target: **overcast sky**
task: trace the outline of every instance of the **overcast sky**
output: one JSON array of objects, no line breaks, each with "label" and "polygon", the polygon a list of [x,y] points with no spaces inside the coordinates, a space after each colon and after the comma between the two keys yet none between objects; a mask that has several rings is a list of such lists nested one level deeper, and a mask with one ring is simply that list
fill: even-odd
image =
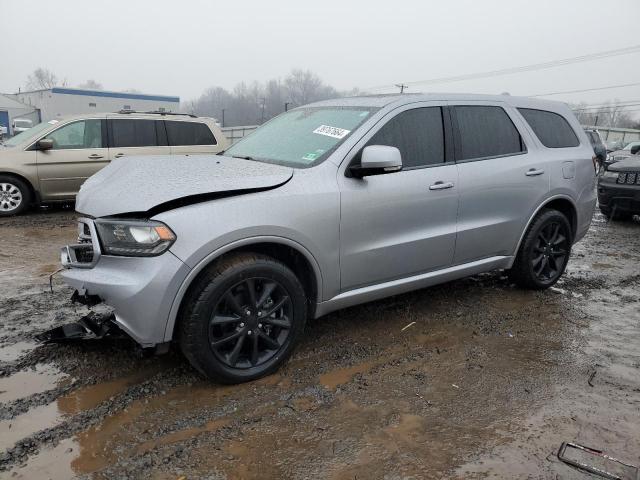
[{"label": "overcast sky", "polygon": [[[28,74],[41,65],[74,86],[93,78],[109,90],[137,89],[146,93],[177,95],[183,100],[194,98],[209,86],[233,87],[237,82],[283,77],[293,68],[311,69],[337,89],[363,88],[493,70],[555,60],[640,44],[639,28],[640,0],[529,0],[332,1],[229,0],[219,1],[111,0],[107,2],[80,0],[49,1],[25,0],[0,0],[0,31],[4,43],[0,57],[0,92],[14,92],[25,84]],[[616,57],[533,72],[422,87],[413,85],[410,91],[446,91],[526,95],[640,82],[640,52]],[[548,98],[596,103],[609,99],[640,100],[640,86]]]}]

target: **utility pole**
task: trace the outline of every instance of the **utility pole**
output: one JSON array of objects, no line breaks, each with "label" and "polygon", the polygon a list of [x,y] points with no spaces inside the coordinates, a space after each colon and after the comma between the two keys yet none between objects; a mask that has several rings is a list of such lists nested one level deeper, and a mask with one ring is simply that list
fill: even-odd
[{"label": "utility pole", "polygon": [[227,109],[223,108],[222,111],[222,128],[224,128],[225,124],[225,110]]},{"label": "utility pole", "polygon": [[266,98],[263,97],[261,100],[262,100],[261,117],[261,124],[264,123],[265,112],[265,108]]},{"label": "utility pole", "polygon": [[400,84],[395,84],[396,87],[400,88],[400,94],[403,94],[406,87],[407,89],[408,87],[408,85],[402,83]]},{"label": "utility pole", "polygon": [[283,111],[287,112],[288,110],[288,106],[289,106],[291,102],[285,102],[284,106],[285,108],[285,110]]}]

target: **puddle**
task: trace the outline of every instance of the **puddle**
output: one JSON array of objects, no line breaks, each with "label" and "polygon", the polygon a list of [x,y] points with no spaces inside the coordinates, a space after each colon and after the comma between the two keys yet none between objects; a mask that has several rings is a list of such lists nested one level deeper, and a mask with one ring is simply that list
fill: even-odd
[{"label": "puddle", "polygon": [[142,443],[136,448],[137,454],[141,454],[158,447],[183,441],[194,437],[205,432],[213,432],[225,426],[230,423],[230,419],[220,418],[207,422],[204,426],[185,429],[176,431],[155,439]]},{"label": "puddle", "polygon": [[358,364],[349,367],[333,370],[320,375],[319,383],[328,389],[335,390],[340,385],[349,383],[356,374],[369,372],[375,365],[375,362],[366,362]]},{"label": "puddle", "polygon": [[125,391],[128,387],[137,383],[147,376],[141,374],[133,376],[117,379],[80,388],[58,398],[57,402],[59,410],[64,414],[71,415],[80,411],[92,409],[104,401]]},{"label": "puddle", "polygon": [[0,347],[0,362],[12,362],[17,360],[26,353],[32,350],[36,347],[36,344],[32,342],[28,342],[18,342],[13,344]]},{"label": "puddle", "polygon": [[26,464],[12,470],[11,476],[6,478],[32,480],[37,479],[60,480],[67,480],[75,478],[76,474],[72,465],[74,457],[77,456],[78,446],[75,440],[71,439],[64,439],[55,448],[42,450],[36,455],[30,458]]},{"label": "puddle", "polygon": [[8,377],[0,378],[0,403],[6,403],[21,398],[27,397],[36,393],[41,393],[59,386],[65,380],[69,380],[69,376],[61,372],[55,367],[51,365],[46,365],[38,364],[35,369],[22,371]]},{"label": "puddle", "polygon": [[0,451],[10,448],[18,441],[44,429],[50,428],[62,422],[63,416],[61,415],[55,402],[34,408],[10,420],[1,421],[0,424]]}]

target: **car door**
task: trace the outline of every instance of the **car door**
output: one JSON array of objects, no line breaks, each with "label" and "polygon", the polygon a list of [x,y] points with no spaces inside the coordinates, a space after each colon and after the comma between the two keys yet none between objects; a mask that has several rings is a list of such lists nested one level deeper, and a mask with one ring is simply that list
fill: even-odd
[{"label": "car door", "polygon": [[126,156],[147,155],[167,155],[171,153],[170,148],[167,143],[166,134],[164,130],[164,122],[160,120],[156,120],[152,118],[108,118],[109,138],[109,158],[112,160]]},{"label": "car door", "polygon": [[390,114],[357,145],[354,157],[345,161],[357,165],[363,147],[370,145],[387,145],[397,147],[402,155],[403,171],[361,178],[350,178],[343,173],[338,176],[341,198],[340,253],[341,287],[343,291],[405,277],[450,266],[453,259],[456,235],[456,220],[458,204],[457,170],[453,160],[448,121],[444,122],[445,110],[440,105],[422,104],[416,108],[404,107]]},{"label": "car door", "polygon": [[48,150],[38,150],[36,160],[42,200],[70,199],[74,197],[86,179],[105,166],[108,161],[108,150],[106,146],[106,125],[104,119],[94,118],[70,122],[49,133],[44,137],[53,140],[53,147]]},{"label": "car door", "polygon": [[549,191],[549,172],[544,159],[537,149],[531,148],[533,141],[517,112],[512,108],[500,103],[468,102],[451,102],[451,116],[454,129],[456,162],[458,167],[460,200],[459,207],[455,258],[453,263],[461,264],[485,258],[512,255],[531,216]]},{"label": "car door", "polygon": [[165,120],[164,124],[166,128],[168,141],[173,154],[196,154],[215,153],[219,152],[221,148],[217,139],[207,124],[203,122],[192,120]]}]

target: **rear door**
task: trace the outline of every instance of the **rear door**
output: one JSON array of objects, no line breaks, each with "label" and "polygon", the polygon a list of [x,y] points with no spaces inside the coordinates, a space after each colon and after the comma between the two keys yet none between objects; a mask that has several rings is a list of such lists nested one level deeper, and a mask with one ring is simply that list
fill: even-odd
[{"label": "rear door", "polygon": [[165,120],[164,123],[166,128],[168,141],[173,154],[208,153],[215,153],[219,152],[221,148],[217,139],[214,134],[206,123],[198,121]]},{"label": "rear door", "polygon": [[529,219],[549,191],[549,170],[539,150],[532,148],[533,141],[517,112],[510,107],[500,103],[470,102],[450,102],[454,134],[456,162],[458,167],[460,200],[458,216],[456,247],[454,263],[461,264],[489,257],[512,255]]},{"label": "rear door", "polygon": [[106,165],[108,161],[108,148],[106,148],[106,121],[102,119],[86,119],[68,123],[51,132],[44,137],[53,140],[53,148],[45,151],[38,150],[36,158],[37,168],[40,184],[40,193],[43,200],[69,199],[74,197],[85,180]]},{"label": "rear door", "polygon": [[349,164],[358,163],[362,149],[368,145],[386,145],[398,147],[402,155],[403,171],[367,177],[361,179],[349,178],[342,172],[338,178],[341,192],[340,253],[341,287],[342,291],[401,278],[450,266],[453,259],[456,235],[456,218],[458,205],[457,170],[453,160],[448,121],[444,121],[445,111],[440,105],[426,104],[419,108],[405,107],[393,113],[363,138]]},{"label": "rear door", "polygon": [[153,119],[119,118],[108,118],[109,134],[109,158],[112,160],[125,156],[148,155],[167,155],[171,153],[170,148],[167,143],[166,134],[164,130],[164,125],[162,121]]}]

